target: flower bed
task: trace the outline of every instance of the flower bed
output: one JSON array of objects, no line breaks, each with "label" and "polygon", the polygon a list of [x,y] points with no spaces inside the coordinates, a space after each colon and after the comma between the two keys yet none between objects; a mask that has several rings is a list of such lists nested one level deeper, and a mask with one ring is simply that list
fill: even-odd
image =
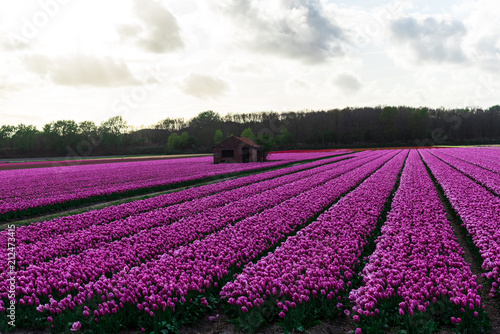
[{"label": "flower bed", "polygon": [[404,328],[407,332],[416,332],[429,331],[441,325],[456,326],[460,332],[478,332],[486,328],[485,315],[482,309],[479,287],[469,265],[462,256],[464,252],[457,240],[435,187],[418,153],[414,150],[410,154],[402,175],[400,185],[395,195],[392,206],[377,242],[375,252],[369,256],[369,260],[362,272],[363,286],[350,293],[349,300],[355,304],[353,308],[354,318],[365,333],[379,333],[387,326]]}]

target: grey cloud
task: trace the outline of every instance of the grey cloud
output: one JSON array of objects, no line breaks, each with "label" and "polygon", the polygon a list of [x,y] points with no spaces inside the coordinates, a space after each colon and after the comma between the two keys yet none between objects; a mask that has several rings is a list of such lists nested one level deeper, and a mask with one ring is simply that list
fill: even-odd
[{"label": "grey cloud", "polygon": [[113,86],[134,84],[138,82],[132,75],[128,67],[123,61],[119,61],[109,58],[99,58],[83,54],[77,54],[69,56],[52,58],[42,55],[31,55],[23,58],[24,65],[30,71],[44,78],[48,78],[57,84],[68,86],[80,86],[84,85],[95,86]]},{"label": "grey cloud", "polygon": [[164,7],[160,5],[157,1],[151,0],[134,0],[134,13],[140,24],[129,24],[118,26],[117,31],[122,40],[127,41],[131,41],[135,43],[140,47],[149,52],[160,53],[172,52],[177,50],[183,48],[184,44],[180,34],[180,28],[174,15]]},{"label": "grey cloud", "polygon": [[351,74],[347,73],[343,73],[338,75],[333,79],[333,84],[337,87],[341,89],[344,93],[351,94],[358,92],[362,87],[361,83],[357,77]]},{"label": "grey cloud", "polygon": [[244,29],[239,36],[247,47],[255,51],[279,55],[287,58],[298,59],[307,63],[318,63],[323,62],[329,58],[343,54],[346,41],[343,30],[324,14],[324,10],[318,0],[280,0],[280,16],[271,16],[255,7],[251,0],[231,0],[224,5],[216,8],[234,22],[235,26]]},{"label": "grey cloud", "polygon": [[217,77],[204,74],[194,73],[190,73],[183,81],[181,84],[181,88],[184,93],[195,97],[201,99],[213,98],[217,98],[225,94],[230,88],[229,84],[225,81]]},{"label": "grey cloud", "polygon": [[463,50],[461,46],[463,39],[467,32],[466,28],[462,22],[455,20],[438,20],[432,17],[429,17],[423,20],[419,20],[410,17],[406,17],[393,21],[390,26],[391,35],[393,42],[409,47],[413,53],[417,62],[450,63],[460,63],[467,60]]},{"label": "grey cloud", "polygon": [[288,80],[286,84],[287,87],[292,93],[298,91],[305,91],[310,89],[311,87],[310,83],[302,79],[298,78],[293,78],[289,80]]},{"label": "grey cloud", "polygon": [[18,91],[23,89],[27,87],[27,85],[16,82],[12,82],[7,79],[3,77],[0,77],[0,97],[5,97],[8,93]]},{"label": "grey cloud", "polygon": [[4,21],[0,15],[0,46],[2,50],[9,51],[15,51],[22,50],[30,48],[31,44],[30,40],[20,35],[10,31],[6,31],[6,30],[2,28]]},{"label": "grey cloud", "polygon": [[482,36],[477,43],[477,50],[486,56],[492,57],[496,57],[500,55],[500,36],[492,35],[490,36]]},{"label": "grey cloud", "polygon": [[482,36],[477,42],[473,50],[474,52],[472,57],[474,62],[475,62],[484,70],[490,72],[498,72],[500,69],[500,38],[498,35]]},{"label": "grey cloud", "polygon": [[9,38],[5,38],[0,42],[0,46],[1,44],[3,50],[8,51],[12,51],[25,50],[30,48],[30,43],[25,40],[22,39],[14,36],[10,36]]}]

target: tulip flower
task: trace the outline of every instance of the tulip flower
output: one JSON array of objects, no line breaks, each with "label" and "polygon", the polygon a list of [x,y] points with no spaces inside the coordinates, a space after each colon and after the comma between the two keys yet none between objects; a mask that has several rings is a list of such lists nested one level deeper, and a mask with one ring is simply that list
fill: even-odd
[{"label": "tulip flower", "polygon": [[78,331],[81,327],[82,326],[80,322],[78,321],[77,321],[73,323],[71,329],[71,331]]},{"label": "tulip flower", "polygon": [[[367,266],[361,271],[365,279],[362,287],[350,293],[359,313],[368,318],[374,315],[370,312],[375,302],[382,301],[389,290],[390,282],[397,288],[398,296],[403,300],[399,304],[399,315],[403,317],[407,311],[411,317],[417,312],[426,312],[431,302],[444,297],[449,298],[450,304],[467,305],[467,299],[480,300],[478,285],[469,265],[462,256],[464,252],[456,238],[450,222],[446,219],[446,212],[436,189],[417,151],[411,151],[402,174],[399,187],[395,194],[387,219],[383,227],[374,252],[369,256]],[[456,316],[451,318],[452,322],[459,323]],[[463,307],[459,314],[466,311]],[[404,275],[402,279],[395,275]],[[442,287],[438,291],[437,286]]]}]

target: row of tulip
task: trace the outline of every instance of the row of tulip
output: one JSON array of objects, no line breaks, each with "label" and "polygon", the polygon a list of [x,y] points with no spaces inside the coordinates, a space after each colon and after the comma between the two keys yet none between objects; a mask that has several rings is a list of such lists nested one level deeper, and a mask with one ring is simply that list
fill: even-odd
[{"label": "row of tulip", "polygon": [[[102,276],[97,280],[84,284],[75,284],[76,295],[69,295],[59,300],[52,298],[45,304],[38,307],[38,311],[50,316],[56,327],[65,326],[69,319],[83,321],[87,326],[98,322],[100,326],[106,326],[106,321],[113,322],[114,317],[131,311],[130,306],[134,304],[137,308],[131,319],[140,319],[150,327],[155,327],[159,319],[170,319],[176,307],[185,307],[190,304],[191,296],[203,293],[209,288],[215,288],[235,270],[260,256],[283,240],[289,234],[301,227],[383,165],[399,152],[391,151],[370,162],[348,172],[337,178],[325,182],[256,215],[251,216],[193,243],[186,245],[153,260],[132,268],[127,267],[110,278]],[[77,305],[84,306],[82,313],[64,312],[64,316],[51,316],[66,310],[73,310]],[[201,303],[206,305],[207,301],[202,298]]]},{"label": "row of tulip", "polygon": [[446,154],[439,152],[439,150],[432,150],[432,154],[441,160],[465,174],[489,189],[495,193],[495,194],[500,195],[500,174],[494,172],[475,165]]},{"label": "row of tulip", "polygon": [[[191,188],[146,199],[135,201],[75,215],[58,218],[48,221],[38,222],[25,226],[21,226],[17,228],[16,242],[19,244],[26,243],[32,243],[38,240],[47,238],[51,236],[72,232],[95,225],[105,224],[115,220],[122,219],[142,213],[192,200],[217,193],[245,186],[254,183],[270,179],[339,161],[345,159],[353,158],[366,155],[362,152],[345,156],[343,155],[270,171],[260,173]],[[0,248],[3,249],[7,247],[7,232],[3,230],[0,234]]]},{"label": "row of tulip", "polygon": [[476,276],[472,274],[470,266],[463,258],[464,252],[455,236],[437,191],[417,151],[412,150],[402,174],[399,188],[396,192],[386,221],[377,240],[376,248],[362,272],[363,286],[350,292],[349,300],[356,305],[352,308],[355,318],[366,333],[377,333],[390,323],[396,323],[411,331],[417,332],[426,328],[418,328],[418,320],[426,319],[424,327],[435,326],[440,323],[460,326],[460,331],[477,329],[484,325],[480,313],[484,316]]},{"label": "row of tulip", "polygon": [[[241,187],[225,191],[162,208],[141,213],[122,219],[116,220],[106,224],[92,225],[84,229],[48,237],[32,243],[18,245],[16,250],[18,259],[18,269],[23,269],[27,266],[41,263],[56,257],[62,257],[79,253],[87,249],[93,248],[98,249],[101,244],[111,242],[137,233],[148,234],[150,228],[163,227],[182,218],[186,219],[199,213],[233,203],[244,199],[246,203],[251,200],[252,196],[267,192],[276,193],[282,191],[281,196],[286,196],[290,192],[294,193],[298,190],[293,189],[293,183],[300,180],[304,184],[319,182],[315,177],[324,173],[331,175],[333,169],[340,172],[344,171],[350,166],[363,164],[365,159],[353,159],[352,161],[335,167],[328,164],[303,171],[257,182]],[[0,260],[0,266],[6,264],[7,256]],[[361,155],[369,156],[369,153]],[[260,204],[253,207],[258,208]]]},{"label": "row of tulip", "polygon": [[288,238],[280,247],[253,265],[246,266],[241,274],[233,281],[224,286],[220,294],[222,299],[227,301],[236,311],[240,327],[248,327],[251,322],[254,330],[262,324],[254,320],[250,321],[246,319],[260,319],[267,322],[271,318],[284,318],[283,322],[288,329],[305,327],[307,322],[314,321],[320,315],[317,308],[332,312],[341,312],[347,291],[352,284],[351,280],[356,274],[356,269],[360,263],[360,257],[370,237],[373,233],[391,194],[408,153],[405,150],[372,175],[353,191],[348,194],[307,227],[298,232],[296,236]]},{"label": "row of tulip", "polygon": [[449,202],[462,221],[464,226],[471,237],[480,254],[483,261],[482,268],[485,272],[484,274],[492,283],[492,287],[490,292],[490,296],[500,295],[498,291],[500,284],[500,197],[494,195],[483,187],[456,170],[452,168],[423,149],[421,153],[424,160],[439,184],[442,188]]},{"label": "row of tulip", "polygon": [[449,148],[445,149],[440,149],[436,150],[442,153],[447,154],[465,161],[483,168],[493,172],[500,173],[500,149],[496,149],[496,154],[489,155],[488,150],[479,148],[464,148],[460,149],[456,148]]},{"label": "row of tulip", "polygon": [[[278,187],[278,182],[267,182],[266,189],[259,188],[262,192],[245,198],[245,189],[255,187],[260,184],[250,185],[241,189],[241,196],[234,202],[223,206],[211,208],[191,217],[186,217],[172,224],[164,224],[155,228],[145,229],[149,221],[165,221],[169,215],[159,215],[157,210],[150,215],[136,221],[142,231],[134,235],[108,243],[104,241],[94,247],[85,249],[86,243],[79,243],[78,238],[67,238],[82,247],[79,249],[71,248],[75,254],[67,257],[60,257],[48,262],[36,260],[37,253],[24,252],[18,256],[23,264],[29,256],[29,261],[36,262],[16,272],[16,280],[23,283],[17,296],[24,296],[27,304],[34,296],[40,298],[51,293],[65,294],[74,290],[77,284],[83,284],[97,279],[102,275],[108,275],[121,270],[127,266],[138,265],[195,240],[203,237],[248,216],[273,207],[279,203],[332,179],[371,160],[387,154],[385,153],[366,153],[364,158],[354,159],[338,165],[328,165],[283,177],[282,185]],[[8,287],[7,280],[0,281],[0,289],[4,298]],[[77,233],[80,238],[87,238],[86,242],[91,242],[92,234],[84,235]],[[65,249],[51,248],[61,254],[66,254]],[[112,228],[120,224],[116,222],[108,225]],[[9,273],[2,273],[1,278],[7,278]],[[49,242],[45,247],[51,247]]]},{"label": "row of tulip", "polygon": [[212,164],[212,157],[189,158],[90,165],[54,167],[0,171],[0,217],[9,217],[6,213],[63,204],[63,203],[83,200],[94,197],[110,196],[119,193],[138,191],[142,189],[164,187],[175,184],[214,177],[219,175],[242,172],[282,165],[290,162],[320,158],[337,154],[330,152],[294,154],[277,154],[272,157],[277,160],[263,163],[233,164]]}]

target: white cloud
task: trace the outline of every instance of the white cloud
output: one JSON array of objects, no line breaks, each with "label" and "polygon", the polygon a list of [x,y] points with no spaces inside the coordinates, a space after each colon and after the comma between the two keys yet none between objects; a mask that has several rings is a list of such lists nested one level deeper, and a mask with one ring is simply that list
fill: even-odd
[{"label": "white cloud", "polygon": [[228,63],[225,68],[227,72],[239,75],[254,76],[262,76],[268,74],[270,70],[268,64],[263,62],[255,61],[251,61],[237,60],[237,59]]},{"label": "white cloud", "polygon": [[435,64],[451,63],[453,64],[464,63],[467,59],[462,46],[467,30],[463,23],[456,19],[438,18],[430,16],[423,18],[409,16],[399,18],[391,22],[390,27],[390,38],[393,48],[400,50],[395,55],[395,57],[403,57],[415,64],[422,64],[426,63]]},{"label": "white cloud", "polygon": [[134,0],[134,5],[133,10],[138,22],[129,24],[124,24],[117,27],[118,33],[122,40],[127,41],[131,41],[144,50],[155,53],[161,53],[172,52],[183,48],[184,46],[180,31],[180,27],[175,16],[167,9],[161,5],[158,1],[152,0]]},{"label": "white cloud", "polygon": [[215,99],[220,97],[224,95],[230,91],[231,85],[227,81],[216,76],[198,73],[190,73],[184,78],[180,84],[181,89],[185,94],[193,96],[199,99],[206,99],[211,98]]},{"label": "white cloud", "polygon": [[286,92],[290,95],[307,93],[312,87],[311,83],[306,80],[297,77],[293,77],[287,81],[285,85],[286,87]]},{"label": "white cloud", "polygon": [[27,69],[43,78],[47,78],[56,84],[67,86],[116,86],[134,84],[138,82],[132,75],[127,65],[122,61],[109,58],[98,58],[90,55],[82,54],[76,54],[52,58],[38,54],[23,56],[23,61]]},{"label": "white cloud", "polygon": [[228,0],[213,6],[217,12],[222,14],[224,18],[231,20],[234,31],[233,39],[239,47],[261,53],[271,54],[287,58],[297,59],[307,63],[318,63],[323,62],[332,57],[343,55],[345,51],[346,41],[343,30],[338,26],[332,17],[327,16],[321,3],[317,0],[282,0],[263,5],[258,1]]},{"label": "white cloud", "polygon": [[456,8],[457,13],[464,15],[467,14],[467,18],[463,21],[469,33],[466,37],[464,47],[466,53],[472,64],[476,65],[480,69],[486,72],[496,72],[500,71],[500,19],[498,2],[487,0],[478,0],[480,1],[468,2],[463,3],[461,7]]},{"label": "white cloud", "polygon": [[331,81],[334,86],[340,89],[343,93],[348,94],[354,94],[358,92],[358,91],[362,89],[362,84],[359,78],[356,74],[347,72],[343,72],[336,75],[332,77]]}]

